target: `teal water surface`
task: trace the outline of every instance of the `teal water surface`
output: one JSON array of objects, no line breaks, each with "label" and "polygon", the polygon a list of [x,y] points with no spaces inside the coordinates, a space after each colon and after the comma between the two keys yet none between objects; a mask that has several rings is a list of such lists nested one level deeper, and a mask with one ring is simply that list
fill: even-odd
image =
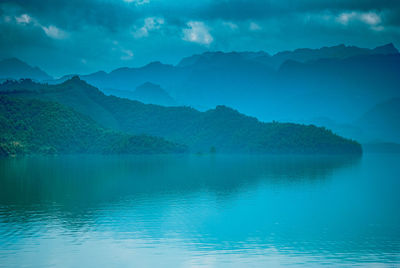
[{"label": "teal water surface", "polygon": [[400,263],[400,155],[371,154],[360,157],[244,156],[203,155],[167,156],[67,156],[32,157],[0,159],[0,267],[273,267],[288,266],[311,267],[345,267],[356,265],[363,267],[398,267]]}]

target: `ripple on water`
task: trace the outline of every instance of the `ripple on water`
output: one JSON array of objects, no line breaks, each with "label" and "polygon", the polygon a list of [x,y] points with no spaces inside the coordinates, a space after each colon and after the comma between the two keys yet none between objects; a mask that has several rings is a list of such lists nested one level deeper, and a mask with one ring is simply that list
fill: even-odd
[{"label": "ripple on water", "polygon": [[397,156],[387,156],[383,159],[369,156],[356,160],[332,158],[318,158],[218,157],[182,158],[160,157],[134,158],[124,157],[113,159],[93,156],[82,158],[33,158],[0,163],[3,175],[0,180],[0,265],[43,267],[66,266],[128,266],[134,263],[138,266],[264,266],[353,266],[395,266],[400,264],[400,217],[397,212],[400,201],[398,176],[400,169]]}]

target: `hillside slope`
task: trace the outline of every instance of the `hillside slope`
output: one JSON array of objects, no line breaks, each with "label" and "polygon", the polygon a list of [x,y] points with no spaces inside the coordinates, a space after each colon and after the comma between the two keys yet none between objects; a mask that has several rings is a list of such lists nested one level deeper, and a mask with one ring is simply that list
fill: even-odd
[{"label": "hillside slope", "polygon": [[[326,154],[349,153],[361,153],[361,148],[358,143],[342,138],[323,128],[296,124],[282,123],[263,123],[254,118],[246,116],[230,108],[223,106],[202,113],[190,107],[167,107],[144,104],[140,102],[111,96],[106,96],[97,89],[76,77],[59,85],[42,85],[30,82],[14,83],[7,83],[0,86],[0,93],[15,96],[57,101],[91,117],[103,126],[134,134],[145,134],[162,137],[175,142],[188,145],[192,152],[205,152],[214,147],[217,152],[230,153],[322,153]],[[104,113],[97,113],[90,108],[95,106]]]},{"label": "hillside slope", "polygon": [[15,79],[28,78],[39,81],[53,79],[47,73],[37,67],[33,67],[20,60],[16,58],[5,59],[0,61],[0,78],[11,79]]},{"label": "hillside slope", "polygon": [[105,153],[118,154],[125,153],[134,154],[157,153],[177,153],[185,151],[185,147],[164,140],[164,139],[148,136],[134,136],[115,131],[104,129],[91,119],[77,112],[58,103],[27,99],[12,98],[5,96],[0,96],[0,155],[30,154],[53,153]]}]

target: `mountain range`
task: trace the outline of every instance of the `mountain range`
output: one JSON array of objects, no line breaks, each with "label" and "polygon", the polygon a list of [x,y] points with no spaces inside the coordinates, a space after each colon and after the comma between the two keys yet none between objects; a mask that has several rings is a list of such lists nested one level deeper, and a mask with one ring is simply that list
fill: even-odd
[{"label": "mountain range", "polygon": [[215,62],[218,57],[227,54],[237,54],[243,59],[261,63],[272,68],[277,69],[286,61],[289,60],[305,63],[303,62],[313,61],[321,59],[343,59],[356,56],[375,55],[389,55],[398,53],[398,51],[392,43],[377,47],[373,49],[361,48],[354,46],[346,46],[342,44],[330,47],[323,47],[318,49],[302,48],[291,51],[284,51],[271,55],[263,51],[255,52],[238,52],[230,53],[216,52],[218,53],[208,52],[184,58],[178,63],[177,67],[185,67],[199,63],[199,61],[208,61]]},{"label": "mountain range", "polygon": [[[101,71],[87,75],[78,75],[81,79],[97,87],[106,94],[143,102],[168,106],[190,106],[202,111],[206,111],[220,105],[225,105],[263,121],[273,121],[300,122],[328,127],[338,134],[365,142],[380,140],[390,142],[400,142],[397,134],[388,135],[384,133],[398,133],[397,127],[384,118],[380,119],[381,124],[387,124],[382,128],[386,131],[373,131],[365,124],[361,124],[360,118],[369,110],[383,102],[400,97],[400,54],[392,43],[371,49],[341,45],[316,49],[297,49],[293,51],[285,51],[272,55],[265,52],[208,52],[184,58],[175,66],[156,62],[137,68],[119,68],[108,73]],[[75,75],[68,75],[58,79],[45,79],[40,81],[52,84],[58,84],[70,79]],[[7,77],[0,72],[0,77]],[[22,77],[18,75],[12,78]]]},{"label": "mountain range", "polygon": [[80,79],[76,76],[60,84],[55,85],[41,84],[29,80],[9,81],[0,85],[0,95],[27,100],[35,100],[56,102],[92,119],[102,127],[108,129],[133,135],[143,134],[160,137],[170,141],[175,144],[187,145],[191,152],[249,153],[300,153],[313,154],[317,153],[330,154],[341,154],[346,153],[357,154],[361,153],[361,147],[357,142],[343,138],[326,129],[310,125],[304,125],[289,123],[263,123],[255,118],[244,115],[235,110],[225,106],[219,106],[205,112],[201,112],[189,107],[167,107],[139,102],[113,96],[107,96],[99,90]]},{"label": "mountain range", "polygon": [[[229,53],[219,52],[209,52],[183,59],[180,63],[175,66],[154,62],[140,68],[120,68],[109,73],[101,72],[79,76],[84,80],[102,90],[134,91],[139,86],[147,82],[159,85],[180,105],[188,105],[201,110],[206,110],[219,105],[226,105],[239,110],[244,113],[258,118],[263,121],[275,120],[296,122],[309,120],[316,117],[326,117],[339,122],[352,122],[373,106],[388,99],[400,96],[397,86],[400,82],[400,55],[392,43],[375,49],[368,49],[344,46],[316,49],[304,49],[279,53],[273,56],[268,56],[264,53],[236,52]],[[58,84],[71,76],[52,82]]]}]

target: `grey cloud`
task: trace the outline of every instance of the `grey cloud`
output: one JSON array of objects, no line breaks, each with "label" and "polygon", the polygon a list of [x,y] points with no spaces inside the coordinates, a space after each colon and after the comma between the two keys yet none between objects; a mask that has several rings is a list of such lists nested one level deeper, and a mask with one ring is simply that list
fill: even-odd
[{"label": "grey cloud", "polygon": [[[8,1],[0,0],[0,58],[15,56],[42,67],[52,74],[59,75],[70,72],[88,72],[100,69],[108,70],[123,66],[139,66],[155,60],[160,60],[167,63],[176,63],[181,57],[207,50],[237,51],[248,50],[263,50],[271,52],[302,47],[317,47],[342,43],[367,47],[371,47],[391,42],[400,47],[400,4],[398,0],[339,0],[335,1],[313,0],[296,1],[292,0],[206,0],[198,1],[176,0],[151,0],[138,4],[121,0],[71,0],[67,1],[55,0],[18,0]],[[204,26],[210,35],[206,46],[200,42],[190,42],[185,33],[189,22]],[[15,22],[15,17],[26,13],[44,27],[55,27],[65,34],[63,39],[50,38],[52,34],[57,37],[55,28],[51,28],[50,37],[37,25],[20,25]],[[163,24],[149,30],[142,29],[148,17],[162,18]],[[378,15],[380,20],[377,25],[369,25],[362,16],[369,13]],[[341,14],[356,13],[348,23],[341,23],[337,19]],[[261,26],[257,31],[251,31],[251,23]],[[4,21],[7,16],[13,18],[13,23]]]}]

